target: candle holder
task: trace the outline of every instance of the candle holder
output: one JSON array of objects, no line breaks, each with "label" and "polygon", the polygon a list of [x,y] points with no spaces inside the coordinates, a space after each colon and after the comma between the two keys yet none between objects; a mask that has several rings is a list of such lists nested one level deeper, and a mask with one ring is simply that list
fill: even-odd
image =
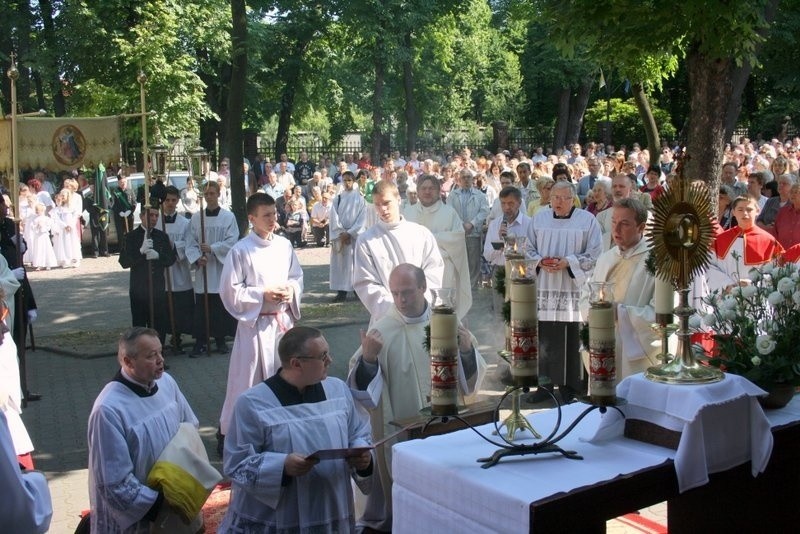
[{"label": "candle holder", "polygon": [[538,326],[536,272],[537,261],[526,259],[511,259],[510,264],[510,281],[511,319],[510,323],[511,337],[511,369],[512,383],[516,386],[529,387],[538,386]]},{"label": "candle holder", "polygon": [[[660,336],[661,344],[661,351],[658,355],[659,360],[665,365],[673,360],[674,356],[669,351],[668,343],[669,337],[675,333],[678,329],[677,325],[673,323],[665,323],[657,322],[652,324],[651,325],[651,329]],[[672,315],[667,316],[671,319]],[[658,314],[656,319],[659,320]]]},{"label": "candle holder", "polygon": [[[502,428],[506,427],[506,433],[505,437],[506,441],[514,441],[517,432],[529,431],[536,440],[542,437],[533,427],[521,412],[521,405],[520,400],[525,388],[515,387],[513,384],[510,376],[504,376],[502,381],[506,386],[506,395],[511,395],[511,412],[496,429],[492,435],[500,435]],[[500,350],[497,354],[510,365],[511,363],[511,352],[507,350]]]},{"label": "candle holder", "polygon": [[453,303],[453,296],[454,290],[450,288],[432,289],[433,301],[430,328],[431,401],[431,414],[437,416],[454,415],[458,414],[458,405],[457,378],[459,353],[458,344],[458,321]]},{"label": "candle holder", "polygon": [[591,282],[590,288],[588,320],[589,328],[589,396],[581,401],[600,406],[612,406],[617,405],[616,389],[615,310],[613,299],[614,291],[614,283],[608,282]]}]

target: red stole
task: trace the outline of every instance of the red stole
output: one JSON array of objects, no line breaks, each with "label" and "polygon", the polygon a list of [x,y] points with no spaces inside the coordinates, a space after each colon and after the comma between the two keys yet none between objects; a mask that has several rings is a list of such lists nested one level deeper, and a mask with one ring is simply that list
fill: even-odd
[{"label": "red stole", "polygon": [[782,261],[785,263],[792,263],[797,262],[800,258],[800,244],[796,244],[786,250],[782,257]]},{"label": "red stole", "polygon": [[744,265],[760,265],[770,261],[775,257],[783,253],[783,248],[772,235],[754,225],[750,230],[745,231],[738,227],[731,228],[717,235],[714,244],[714,249],[718,258],[723,259],[727,256],[737,238],[742,235],[744,240],[744,255],[743,259]]}]

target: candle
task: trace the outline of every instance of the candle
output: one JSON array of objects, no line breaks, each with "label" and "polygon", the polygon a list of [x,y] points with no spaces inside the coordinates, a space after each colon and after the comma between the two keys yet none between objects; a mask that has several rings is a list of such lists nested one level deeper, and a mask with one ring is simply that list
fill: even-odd
[{"label": "candle", "polygon": [[452,306],[447,304],[441,304],[432,307],[430,329],[431,385],[431,414],[436,415],[454,415],[458,413],[457,406],[457,371],[459,351],[458,346],[458,319]]},{"label": "candle", "polygon": [[535,262],[528,260],[513,260],[511,268],[512,277],[511,284],[511,375],[515,386],[538,386],[538,330],[537,291],[535,281]]},{"label": "candle", "polygon": [[[655,282],[655,311],[656,315],[671,315],[674,313],[675,303],[675,292],[670,282],[666,281],[659,277],[656,277]],[[664,321],[665,324],[673,322],[671,316],[668,320]]]},{"label": "candle", "polygon": [[588,313],[589,335],[589,392],[591,400],[594,404],[603,405],[613,404],[616,398],[615,321],[614,306],[610,299],[613,294],[613,285],[601,282],[590,284],[591,293],[590,298],[590,308]]}]

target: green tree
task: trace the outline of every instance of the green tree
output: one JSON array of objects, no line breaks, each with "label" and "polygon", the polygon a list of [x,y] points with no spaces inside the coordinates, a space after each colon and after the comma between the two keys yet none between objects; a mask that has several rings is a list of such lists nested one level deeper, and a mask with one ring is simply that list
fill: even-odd
[{"label": "green tree", "polygon": [[[607,112],[609,119],[613,124],[615,143],[630,146],[635,142],[640,141],[645,135],[644,127],[637,104],[632,97],[624,101],[618,98],[613,98],[609,101],[598,99],[592,106],[587,109],[585,116],[585,127],[588,138],[595,139],[600,137],[600,124],[606,120]],[[659,136],[666,139],[673,139],[677,132],[670,119],[669,113],[653,104],[651,108],[655,123],[660,125]]]}]

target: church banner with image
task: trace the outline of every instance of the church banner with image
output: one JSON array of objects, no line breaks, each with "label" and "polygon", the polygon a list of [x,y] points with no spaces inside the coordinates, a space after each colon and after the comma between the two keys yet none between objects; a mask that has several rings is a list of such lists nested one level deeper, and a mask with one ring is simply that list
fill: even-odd
[{"label": "church banner with image", "polygon": [[[88,118],[62,117],[57,118],[23,117],[17,119],[18,145],[18,164],[20,169],[47,169],[52,171],[77,169],[83,167],[94,167],[99,164],[119,161],[121,156],[120,147],[119,116]],[[11,141],[11,119],[0,121],[0,170],[12,171]]]}]

